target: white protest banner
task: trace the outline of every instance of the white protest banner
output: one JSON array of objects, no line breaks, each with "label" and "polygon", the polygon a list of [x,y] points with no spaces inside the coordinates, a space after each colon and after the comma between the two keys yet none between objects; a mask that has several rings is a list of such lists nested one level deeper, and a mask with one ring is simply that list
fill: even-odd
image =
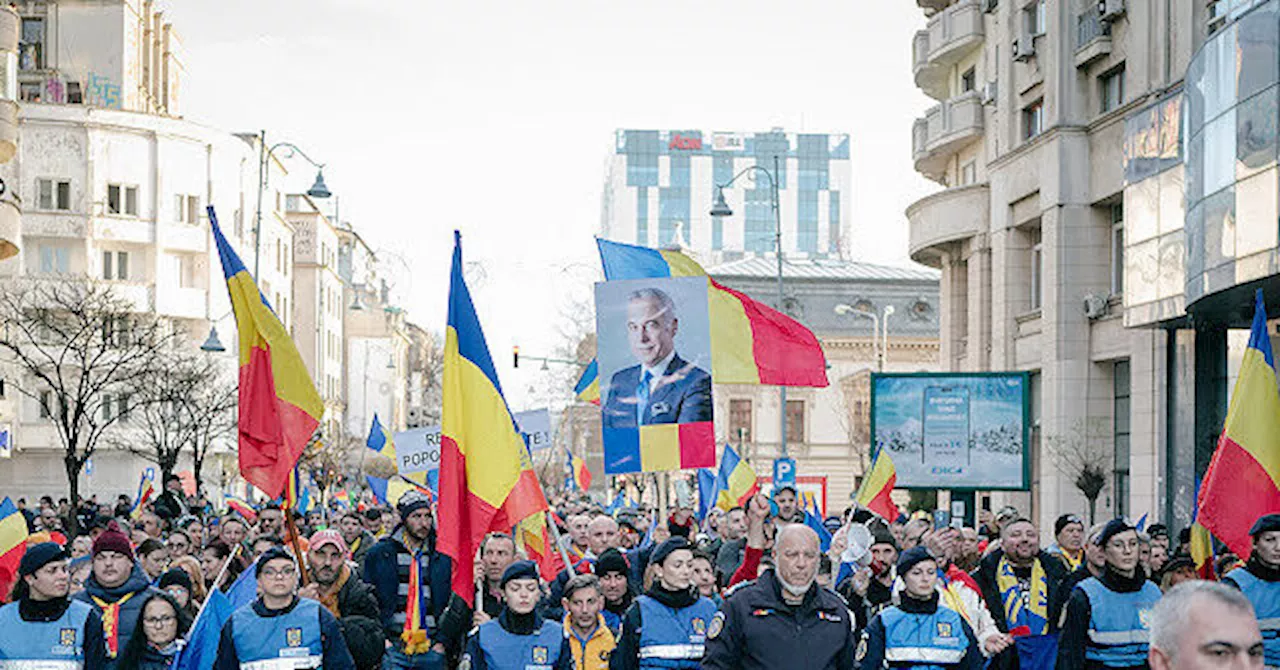
[{"label": "white protest banner", "polygon": [[412,429],[394,434],[394,439],[398,471],[402,474],[407,474],[432,471],[439,469],[441,428],[437,426]]},{"label": "white protest banner", "polygon": [[544,408],[515,413],[514,419],[531,451],[546,449],[552,446],[551,421],[549,410]]}]

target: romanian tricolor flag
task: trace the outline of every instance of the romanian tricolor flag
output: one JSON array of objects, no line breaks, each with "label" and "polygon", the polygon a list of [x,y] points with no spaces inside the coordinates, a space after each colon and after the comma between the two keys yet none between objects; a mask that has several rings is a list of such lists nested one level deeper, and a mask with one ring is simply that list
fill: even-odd
[{"label": "romanian tricolor flag", "polygon": [[590,486],[592,476],[586,465],[585,460],[577,456],[567,449],[565,449],[566,457],[566,490],[587,491]]},{"label": "romanian tricolor flag", "polygon": [[379,504],[392,506],[396,505],[404,494],[415,489],[423,493],[433,500],[435,496],[430,489],[419,485],[401,475],[396,476],[389,479],[384,479],[366,475],[367,482],[375,498]]},{"label": "romanian tricolor flag", "polygon": [[[792,386],[824,387],[828,386],[825,355],[815,335],[801,323],[739,292],[724,286],[708,277],[709,316],[711,324],[712,376],[715,383],[761,384]],[[705,270],[689,257],[678,251],[647,248],[597,239],[606,280],[706,276]]]},{"label": "romanian tricolor flag", "polygon": [[725,512],[734,507],[743,506],[760,490],[756,474],[749,463],[741,459],[738,453],[729,444],[725,444],[722,452],[721,461],[716,480],[716,506]]},{"label": "romanian tricolor flag", "polygon": [[391,434],[380,422],[379,418],[375,412],[371,423],[370,432],[366,441],[366,446],[370,449],[378,453],[394,460],[396,455],[394,441]]},{"label": "romanian tricolor flag", "polygon": [[275,314],[241,260],[224,236],[218,225],[214,209],[211,205],[207,210],[227,284],[238,331],[239,369],[238,427],[240,472],[247,481],[274,499],[281,495],[289,475],[315,431],[324,412],[324,404],[291,337]]},{"label": "romanian tricolor flag", "polygon": [[136,519],[144,512],[144,507],[151,499],[154,495],[155,490],[153,484],[154,473],[149,477],[146,471],[141,476],[137,493],[132,507],[130,510],[130,518]]},{"label": "romanian tricolor flag", "polygon": [[582,374],[579,379],[574,388],[575,398],[579,401],[586,402],[597,405],[601,404],[598,374],[598,361],[592,360]]},{"label": "romanian tricolor flag", "polygon": [[251,524],[256,523],[257,513],[250,502],[242,498],[224,492],[224,500],[228,508],[239,514]]},{"label": "romanian tricolor flag", "polygon": [[872,512],[891,522],[899,516],[898,506],[891,500],[891,494],[896,484],[896,468],[886,450],[880,449],[873,461],[869,472],[865,475],[856,497],[856,503],[868,509]]},{"label": "romanian tricolor flag", "polygon": [[525,518],[517,524],[515,538],[526,553],[539,567],[539,572],[544,580],[552,583],[565,568],[564,562],[551,539],[547,526],[545,513],[540,512]]},{"label": "romanian tricolor flag", "polygon": [[474,603],[473,559],[486,532],[506,531],[522,520],[547,508],[546,499],[532,466],[528,450],[507,406],[464,276],[460,235],[455,232],[443,368],[443,410],[439,486],[439,549],[453,559],[452,590],[470,606]]},{"label": "romanian tricolor flag", "polygon": [[25,552],[28,535],[28,527],[25,518],[10,499],[6,497],[0,503],[0,593],[5,594],[0,600],[6,600],[15,581],[20,561]]},{"label": "romanian tricolor flag", "polygon": [[1255,300],[1255,311],[1252,327],[1217,448],[1207,469],[1198,496],[1197,521],[1240,557],[1250,556],[1252,546],[1249,530],[1259,516],[1280,510],[1280,425],[1280,401],[1275,364],[1266,325],[1266,315],[1262,291],[1258,289]]},{"label": "romanian tricolor flag", "polygon": [[349,509],[351,506],[351,502],[349,494],[346,488],[336,490],[332,497],[333,501],[340,505],[345,509]]}]

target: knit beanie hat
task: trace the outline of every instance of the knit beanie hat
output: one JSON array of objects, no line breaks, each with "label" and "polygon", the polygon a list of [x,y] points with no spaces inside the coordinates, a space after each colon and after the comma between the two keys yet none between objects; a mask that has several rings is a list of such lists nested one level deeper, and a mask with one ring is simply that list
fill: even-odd
[{"label": "knit beanie hat", "polygon": [[1084,525],[1083,521],[1075,514],[1063,514],[1056,519],[1054,527],[1054,533],[1055,537],[1060,534],[1069,524],[1079,524],[1083,530]]},{"label": "knit beanie hat", "polygon": [[121,530],[117,522],[113,520],[108,525],[107,530],[98,536],[93,543],[91,552],[95,556],[104,551],[111,551],[127,556],[131,561],[136,560],[133,548],[128,537]]},{"label": "knit beanie hat", "polygon": [[193,586],[191,578],[186,571],[180,568],[172,568],[163,574],[160,578],[158,586],[162,591],[172,585],[176,585],[185,588],[188,592],[192,592]]},{"label": "knit beanie hat", "polygon": [[625,576],[629,574],[629,565],[624,555],[616,549],[610,548],[600,554],[594,566],[594,572],[598,577],[602,577],[607,574],[612,573],[619,573]]}]

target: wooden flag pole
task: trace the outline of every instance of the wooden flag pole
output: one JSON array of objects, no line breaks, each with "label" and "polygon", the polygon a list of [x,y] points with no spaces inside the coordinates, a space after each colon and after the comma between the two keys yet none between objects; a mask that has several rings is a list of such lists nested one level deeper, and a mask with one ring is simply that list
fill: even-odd
[{"label": "wooden flag pole", "polygon": [[305,558],[301,549],[299,534],[293,515],[293,509],[286,509],[284,512],[285,522],[291,538],[290,544],[299,567],[300,579],[299,585],[303,587],[308,586],[309,580],[308,571],[306,567]]},{"label": "wooden flag pole", "polygon": [[566,569],[572,577],[574,573],[574,566],[565,547],[561,541],[561,536],[549,510],[543,513],[544,514],[554,542],[560,553]]}]

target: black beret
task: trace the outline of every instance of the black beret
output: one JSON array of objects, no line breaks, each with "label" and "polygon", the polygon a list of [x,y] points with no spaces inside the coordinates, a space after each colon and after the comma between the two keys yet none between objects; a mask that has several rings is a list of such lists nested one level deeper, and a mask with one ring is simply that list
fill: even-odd
[{"label": "black beret", "polygon": [[1109,540],[1116,535],[1126,531],[1135,530],[1133,526],[1129,525],[1123,518],[1116,518],[1108,522],[1099,533],[1096,544],[1105,547]]},{"label": "black beret", "polygon": [[500,588],[504,588],[508,582],[513,580],[526,579],[538,580],[539,576],[536,564],[533,561],[525,560],[514,562],[505,569],[500,581]]},{"label": "black beret", "polygon": [[669,539],[657,546],[653,551],[650,557],[650,563],[660,565],[674,552],[681,549],[692,550],[692,547],[686,538],[677,536]]},{"label": "black beret", "polygon": [[262,571],[267,563],[272,560],[281,559],[285,559],[297,564],[292,554],[288,552],[284,547],[276,547],[272,547],[263,552],[257,561],[255,569],[255,576],[260,577]]},{"label": "black beret", "polygon": [[927,560],[936,562],[936,560],[924,546],[916,546],[904,552],[899,556],[896,567],[899,576],[904,575],[919,563]]},{"label": "black beret", "polygon": [[48,563],[59,560],[67,560],[70,556],[61,546],[53,542],[43,542],[26,548],[25,552],[20,560],[18,573],[21,577],[33,574]]},{"label": "black beret", "polygon": [[1258,518],[1250,529],[1249,534],[1251,537],[1255,538],[1260,534],[1264,532],[1275,531],[1280,531],[1280,514],[1273,513],[1264,515]]}]

